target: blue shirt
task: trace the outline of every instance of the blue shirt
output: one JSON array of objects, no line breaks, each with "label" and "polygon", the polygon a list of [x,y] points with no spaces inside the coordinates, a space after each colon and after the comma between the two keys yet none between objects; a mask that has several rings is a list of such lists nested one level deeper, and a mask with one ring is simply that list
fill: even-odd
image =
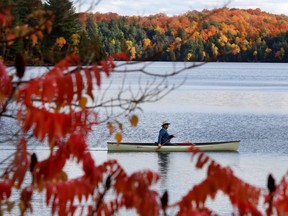
[{"label": "blue shirt", "polygon": [[164,144],[168,144],[171,143],[167,140],[171,139],[171,135],[169,135],[166,128],[161,128],[161,130],[159,132],[158,141],[158,145],[159,143],[162,144],[166,143]]}]

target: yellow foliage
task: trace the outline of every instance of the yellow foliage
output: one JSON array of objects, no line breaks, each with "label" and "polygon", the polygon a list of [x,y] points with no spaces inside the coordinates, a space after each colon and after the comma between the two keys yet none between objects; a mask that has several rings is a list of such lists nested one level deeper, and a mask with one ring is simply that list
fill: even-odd
[{"label": "yellow foliage", "polygon": [[180,37],[176,37],[175,40],[176,43],[180,43],[182,40]]},{"label": "yellow foliage", "polygon": [[143,41],[143,47],[144,49],[151,45],[151,40],[149,38],[145,38]]},{"label": "yellow foliage", "polygon": [[213,43],[212,42],[212,46],[211,49],[214,57],[217,57],[219,53],[219,51],[217,50],[219,50],[217,46]]},{"label": "yellow foliage", "polygon": [[78,46],[80,43],[80,38],[81,38],[79,34],[73,34],[71,37],[72,45],[74,46]]},{"label": "yellow foliage", "polygon": [[247,51],[248,48],[246,47],[249,46],[249,42],[245,39],[241,42],[241,48],[243,51]]},{"label": "yellow foliage", "polygon": [[133,42],[130,40],[126,40],[126,43],[125,41],[127,48],[127,50],[131,50],[132,46],[133,46]]},{"label": "yellow foliage", "polygon": [[136,58],[136,48],[133,46],[130,50],[130,58],[131,60]]},{"label": "yellow foliage", "polygon": [[189,61],[191,59],[192,55],[191,53],[187,53],[187,60]]},{"label": "yellow foliage", "polygon": [[206,58],[204,57],[206,57],[206,52],[204,50],[202,53],[202,57]]},{"label": "yellow foliage", "polygon": [[232,51],[233,56],[234,55],[239,54],[241,50],[239,46],[238,45],[233,43],[233,45],[232,43],[230,47]]},{"label": "yellow foliage", "polygon": [[60,37],[56,39],[56,43],[59,49],[61,49],[66,43],[66,39],[64,37]]},{"label": "yellow foliage", "polygon": [[164,33],[165,33],[164,29],[157,25],[155,29],[155,31],[159,31],[158,32],[163,34]]},{"label": "yellow foliage", "polygon": [[228,38],[223,34],[221,34],[220,38],[218,40],[219,43],[222,47],[226,45],[228,41]]},{"label": "yellow foliage", "polygon": [[115,45],[116,43],[115,39],[112,39],[111,42],[111,44]]}]

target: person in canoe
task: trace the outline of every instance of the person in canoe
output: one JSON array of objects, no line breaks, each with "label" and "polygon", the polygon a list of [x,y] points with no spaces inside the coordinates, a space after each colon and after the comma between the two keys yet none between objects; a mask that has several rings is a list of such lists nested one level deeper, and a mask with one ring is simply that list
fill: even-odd
[{"label": "person in canoe", "polygon": [[168,130],[168,128],[170,124],[168,121],[165,121],[162,123],[162,127],[160,131],[159,130],[158,141],[158,146],[159,148],[164,145],[173,145],[170,142],[171,139],[177,136],[173,135],[170,135],[167,130]]}]

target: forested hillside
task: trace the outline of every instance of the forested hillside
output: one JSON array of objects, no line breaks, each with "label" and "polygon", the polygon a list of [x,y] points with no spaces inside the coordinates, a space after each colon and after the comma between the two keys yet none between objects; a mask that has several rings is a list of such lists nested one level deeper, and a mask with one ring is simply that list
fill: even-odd
[{"label": "forested hillside", "polygon": [[[1,45],[0,58],[4,60],[6,64],[13,63],[17,52],[23,52],[27,64],[53,64],[69,53],[79,54],[82,60],[88,64],[104,59],[109,55],[117,53],[125,53],[132,60],[191,61],[234,61],[257,62],[288,62],[288,17],[284,15],[269,14],[258,9],[248,10],[223,8],[214,10],[190,11],[182,15],[171,17],[164,14],[159,14],[148,16],[121,16],[114,13],[101,14],[97,13],[76,13],[72,2],[68,0],[48,0],[44,3],[39,0],[4,0],[0,0],[0,10],[5,11],[5,7],[12,8],[11,12],[14,18],[11,23],[11,27],[22,28],[28,30],[24,23],[29,23],[30,27],[35,27],[36,21],[30,13],[34,10],[34,18],[42,10],[49,11],[51,18],[51,28],[37,36],[45,39],[32,42],[24,38],[8,45]],[[0,41],[5,41],[8,33],[0,34]],[[47,24],[42,23],[39,27],[40,29]],[[24,32],[14,33],[19,36]]]},{"label": "forested hillside", "polygon": [[284,15],[275,15],[264,12],[259,9],[252,10],[234,9],[223,8],[211,11],[205,10],[201,12],[195,11],[191,11],[179,16],[169,17],[164,14],[160,14],[148,16],[121,16],[113,13],[103,14],[98,13],[92,14],[80,14],[81,21],[84,29],[95,29],[97,35],[107,53],[124,52],[130,56],[131,60],[142,60],[185,61],[237,61],[260,62],[288,62],[288,17]]}]

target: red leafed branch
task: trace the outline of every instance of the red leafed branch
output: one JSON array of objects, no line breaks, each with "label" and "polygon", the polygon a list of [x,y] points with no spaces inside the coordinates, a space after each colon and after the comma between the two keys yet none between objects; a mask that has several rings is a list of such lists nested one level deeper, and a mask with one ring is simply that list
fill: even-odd
[{"label": "red leafed branch", "polygon": [[[58,149],[50,154],[50,156],[45,160],[36,163],[33,169],[33,175],[34,185],[35,185],[41,188],[44,183],[53,181],[56,182],[62,180],[66,180],[67,176],[63,171],[67,158],[68,159],[76,158],[78,162],[85,160],[90,157],[90,154],[86,152],[87,148],[87,145],[82,135],[78,134],[72,134],[70,138],[69,138],[67,142],[62,142],[60,141],[56,142]],[[94,162],[89,160],[91,166],[93,166]]]},{"label": "red leafed branch", "polygon": [[29,187],[25,187],[22,191],[21,194],[19,207],[20,209],[21,215],[25,215],[23,214],[28,210],[30,210],[31,214],[33,211],[32,204],[33,188],[32,186],[27,186]]},{"label": "red leafed branch", "polygon": [[83,168],[85,172],[83,176],[70,180],[58,182],[51,181],[46,183],[46,204],[49,205],[51,204],[53,214],[57,212],[59,216],[60,215],[67,215],[74,212],[77,208],[76,199],[81,203],[82,201],[87,202],[88,198],[92,199],[93,203],[97,202],[97,198],[92,198],[98,196],[97,191],[99,190],[100,184],[103,180],[104,174],[109,175],[108,171],[115,170],[119,168],[119,167],[115,161],[109,161],[105,163],[98,167],[94,165],[94,162],[89,152],[86,152],[83,158]]},{"label": "red leafed branch", "polygon": [[17,188],[20,188],[21,186],[27,171],[29,170],[29,156],[27,150],[27,144],[25,140],[23,139],[21,139],[17,146],[16,153],[13,160],[12,160],[10,164],[5,171],[4,176],[4,178],[8,180],[11,184]]},{"label": "red leafed branch", "polygon": [[205,165],[207,165],[207,177],[204,181],[197,185],[193,187],[181,201],[171,206],[178,206],[179,210],[178,215],[182,215],[194,209],[202,208],[206,206],[205,203],[208,197],[214,199],[217,193],[217,192],[221,191],[229,197],[232,205],[238,209],[240,215],[261,215],[261,212],[257,209],[261,193],[261,190],[246,183],[241,180],[234,175],[232,170],[229,168],[222,167],[213,160],[203,153],[194,152],[194,157],[198,154],[198,158],[196,162],[196,167],[201,168]]},{"label": "red leafed branch", "polygon": [[[114,68],[116,66],[110,58],[108,61],[101,61],[99,65],[93,65],[88,67],[82,68],[80,66],[80,62],[79,57],[75,55],[72,55],[67,57],[53,67],[48,73],[41,77],[33,80],[21,88],[17,96],[18,100],[24,99],[24,103],[27,105],[33,104],[33,100],[39,100],[43,103],[55,102],[58,109],[59,108],[65,106],[71,106],[73,102],[80,101],[85,94],[89,95],[93,100],[94,98],[92,91],[94,87],[94,83],[100,86],[101,84],[101,71],[105,72],[108,77],[110,73]],[[75,68],[70,68],[74,66]]]},{"label": "red leafed branch", "polygon": [[[84,175],[72,180],[66,181],[62,181],[57,183],[51,181],[46,183],[46,201],[47,205],[51,205],[53,214],[57,212],[58,215],[67,215],[74,212],[77,208],[76,202],[92,200],[92,204],[88,206],[89,215],[111,215],[123,208],[134,208],[141,215],[159,215],[158,193],[150,189],[151,185],[157,182],[159,175],[149,171],[135,173],[130,176],[129,177],[115,160],[108,161],[99,166],[95,166],[91,161],[91,156],[88,151],[83,159],[83,164],[85,172]],[[116,198],[111,200],[105,201],[105,196],[109,188],[116,192]],[[85,161],[87,157],[89,161]],[[89,163],[89,168],[87,167]]]},{"label": "red leafed branch", "polygon": [[81,203],[82,200],[87,201],[93,194],[95,187],[86,177],[80,177],[75,179],[63,182],[55,183],[48,183],[46,186],[46,204],[52,206],[52,214],[58,213],[58,215],[67,215],[72,214],[77,208],[76,199]]},{"label": "red leafed branch", "polygon": [[63,138],[69,134],[76,132],[86,135],[90,131],[92,126],[98,124],[98,117],[96,113],[88,110],[83,110],[78,112],[58,113],[47,111],[46,109],[29,106],[27,108],[26,115],[21,118],[23,121],[23,132],[28,132],[33,127],[34,136],[41,141],[45,138],[46,134],[48,137],[48,139],[51,145],[54,145],[54,141],[59,138]]},{"label": "red leafed branch", "polygon": [[5,101],[9,95],[12,89],[12,85],[8,75],[7,72],[6,68],[2,62],[1,60],[0,63],[0,112],[2,108],[1,103]]},{"label": "red leafed branch", "polygon": [[121,202],[124,207],[128,208],[135,208],[139,215],[158,215],[160,208],[158,197],[158,193],[149,188],[158,181],[159,175],[150,171],[144,171],[142,172],[137,172],[129,176],[124,177],[120,176],[116,178],[115,189],[117,195],[121,197]]},{"label": "red leafed branch", "polygon": [[[269,195],[271,199],[273,197],[273,201],[272,201],[274,208],[274,209],[277,213],[277,215],[288,215],[288,174],[286,174],[279,183],[280,184],[276,185],[276,190],[271,194],[267,195],[266,200],[267,200]],[[271,196],[272,194],[272,197]]]}]

